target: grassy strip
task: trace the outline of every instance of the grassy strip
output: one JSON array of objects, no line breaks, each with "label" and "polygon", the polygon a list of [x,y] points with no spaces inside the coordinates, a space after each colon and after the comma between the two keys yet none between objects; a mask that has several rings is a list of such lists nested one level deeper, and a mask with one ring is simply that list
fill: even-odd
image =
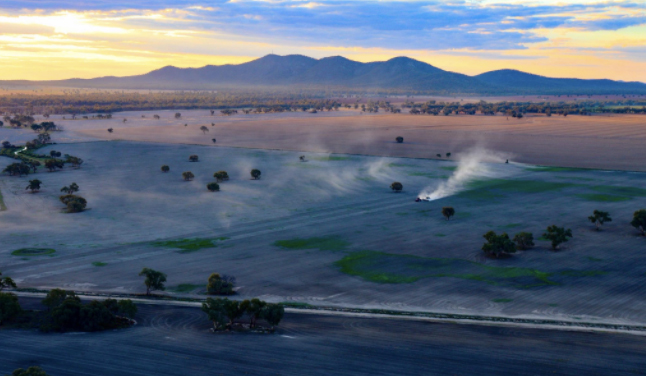
[{"label": "grassy strip", "polygon": [[382,283],[412,283],[424,278],[439,277],[450,277],[478,281],[493,285],[502,285],[524,289],[528,288],[561,285],[552,277],[588,277],[602,275],[606,272],[598,271],[583,271],[569,270],[558,272],[546,272],[534,269],[518,267],[503,267],[491,266],[463,259],[441,258],[432,258],[410,255],[391,254],[382,252],[368,251],[351,253],[334,263],[342,272],[371,282]]},{"label": "grassy strip", "polygon": [[631,197],[619,196],[603,194],[578,194],[575,196],[588,201],[597,202],[618,202],[627,201],[632,199]]},{"label": "grassy strip", "polygon": [[96,267],[103,267],[108,265],[108,264],[104,262],[100,262],[96,261],[98,262],[92,262],[92,265]]},{"label": "grassy strip", "polygon": [[316,249],[327,251],[341,251],[351,244],[335,236],[330,236],[328,237],[297,238],[288,240],[279,240],[273,243],[275,246],[287,249],[293,250]]},{"label": "grassy strip", "polygon": [[180,249],[179,253],[188,253],[198,251],[202,249],[213,248],[217,247],[219,245],[215,242],[227,240],[229,237],[220,237],[218,238],[188,238],[175,240],[165,241],[159,241],[151,242],[150,244],[155,247],[172,248]]},{"label": "grassy strip", "polygon": [[16,256],[37,256],[50,255],[56,252],[54,249],[48,248],[21,248],[10,253],[13,255]]}]

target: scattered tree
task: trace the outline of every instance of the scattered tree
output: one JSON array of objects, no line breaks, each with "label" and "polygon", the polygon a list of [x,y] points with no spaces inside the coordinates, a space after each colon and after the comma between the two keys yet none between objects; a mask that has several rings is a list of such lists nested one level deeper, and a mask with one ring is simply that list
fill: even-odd
[{"label": "scattered tree", "polygon": [[28,165],[33,169],[33,173],[36,173],[37,169],[37,167],[41,166],[41,163],[39,161],[35,160],[32,160],[28,162]]},{"label": "scattered tree", "polygon": [[451,157],[451,153],[449,152],[447,152],[446,155],[447,158],[450,158]]},{"label": "scattered tree", "polygon": [[397,193],[401,192],[403,188],[403,187],[402,183],[398,182],[393,182],[390,186],[391,190]]},{"label": "scattered tree", "polygon": [[32,193],[37,192],[40,190],[42,182],[40,180],[36,179],[32,180],[30,180],[29,183],[25,189],[27,190],[27,189],[31,190]]},{"label": "scattered tree", "polygon": [[188,171],[182,173],[182,176],[185,181],[189,181],[194,178],[194,174],[192,172]]},{"label": "scattered tree", "polygon": [[219,183],[211,182],[206,185],[206,186],[209,191],[214,192],[219,191],[220,189]]},{"label": "scattered tree", "polygon": [[254,298],[250,300],[249,299],[249,303],[246,307],[246,312],[248,313],[250,321],[250,328],[254,328],[256,325],[258,319],[267,303],[256,298]]},{"label": "scattered tree", "polygon": [[229,321],[229,317],[227,315],[228,299],[219,299],[207,298],[206,301],[202,305],[202,311],[208,315],[209,319],[213,324],[216,331],[224,328]]},{"label": "scattered tree", "polygon": [[219,182],[230,180],[227,172],[222,170],[215,173],[214,174],[214,178],[216,178],[216,181]]},{"label": "scattered tree", "polygon": [[79,191],[80,187],[74,182],[69,186],[62,187],[60,191],[66,193],[67,195],[71,195]]},{"label": "scattered tree", "polygon": [[272,332],[276,326],[280,323],[284,316],[284,307],[279,304],[267,304],[261,311],[260,317],[266,321],[271,325]]},{"label": "scattered tree", "polygon": [[256,180],[260,179],[261,173],[261,171],[257,169],[252,169],[250,173],[253,179]]},{"label": "scattered tree", "polygon": [[197,155],[190,155],[189,157],[189,161],[192,162],[197,162],[199,158]]},{"label": "scattered tree", "polygon": [[447,221],[449,221],[451,217],[455,215],[455,209],[452,207],[443,207],[441,211],[443,216],[445,217]]},{"label": "scattered tree", "polygon": [[140,276],[145,276],[144,283],[147,289],[146,291],[146,295],[150,295],[150,292],[154,290],[161,290],[161,291],[165,290],[164,282],[165,284],[167,276],[163,273],[149,268],[143,268],[139,275]]},{"label": "scattered tree", "polygon": [[520,250],[526,250],[531,248],[534,246],[533,235],[532,233],[526,232],[520,232],[514,236],[513,240],[516,244],[516,248]]},{"label": "scattered tree", "polygon": [[442,158],[441,154],[437,154],[435,155],[439,158]]},{"label": "scattered tree", "polygon": [[46,296],[42,301],[42,304],[49,308],[47,309],[50,311],[59,306],[65,299],[70,298],[76,298],[76,294],[72,291],[68,291],[56,288],[49,291]]},{"label": "scattered tree", "polygon": [[306,160],[305,161],[305,156],[303,155],[302,154],[299,158],[300,162],[305,162]]},{"label": "scattered tree", "polygon": [[213,143],[216,143],[216,139],[214,137],[212,140]]},{"label": "scattered tree", "polygon": [[21,163],[13,163],[7,166],[3,171],[3,172],[8,173],[12,176],[18,176],[27,175],[31,172],[31,167],[22,161]]},{"label": "scattered tree", "polygon": [[162,166],[161,167],[161,171],[165,173],[169,172],[170,169],[168,165],[164,165]]},{"label": "scattered tree", "polygon": [[600,210],[593,210],[593,215],[588,217],[591,223],[595,224],[596,230],[596,231],[600,231],[600,226],[604,224],[606,222],[611,222],[612,220],[608,212],[598,211]]},{"label": "scattered tree", "polygon": [[175,113],[174,117],[177,119],[181,118],[181,113],[177,112],[178,113]]},{"label": "scattered tree", "polygon": [[11,320],[19,316],[23,312],[19,304],[17,296],[13,294],[9,293],[0,292],[0,326],[6,321]]},{"label": "scattered tree", "polygon": [[200,129],[202,132],[203,130],[203,134],[204,134],[210,130],[205,126],[201,126]]},{"label": "scattered tree", "polygon": [[2,278],[2,272],[0,272],[0,292],[1,292],[6,288],[13,288],[13,289],[17,288],[17,286],[14,281],[10,277],[6,277]]},{"label": "scattered tree", "polygon": [[110,133],[113,133],[113,128],[109,128],[106,130]]},{"label": "scattered tree", "polygon": [[207,293],[211,295],[230,295],[234,293],[235,281],[235,277],[227,276],[225,275],[221,276],[217,273],[214,273],[209,276],[207,286]]},{"label": "scattered tree", "polygon": [[643,236],[646,236],[646,209],[642,209],[635,212],[634,213],[633,218],[631,222],[631,225],[640,231]]},{"label": "scattered tree", "polygon": [[59,196],[60,201],[65,205],[66,205],[66,209],[67,213],[75,213],[82,212],[86,208],[87,204],[87,200],[82,197],[70,194]]},{"label": "scattered tree", "polygon": [[14,370],[10,376],[49,376],[42,368],[35,366],[31,366],[30,368],[24,369],[21,368]]},{"label": "scattered tree", "polygon": [[505,232],[500,235],[496,235],[495,231],[488,231],[483,237],[488,241],[483,245],[482,249],[487,255],[496,257],[497,258],[503,254],[508,254],[516,252],[516,246]]},{"label": "scattered tree", "polygon": [[543,237],[551,241],[553,251],[556,250],[560,244],[566,242],[572,237],[572,233],[571,229],[566,229],[562,227],[557,227],[556,224],[548,227],[546,231],[543,235]]},{"label": "scattered tree", "polygon": [[396,142],[399,143],[403,143],[404,139],[403,137],[399,136],[397,137],[396,138]]}]

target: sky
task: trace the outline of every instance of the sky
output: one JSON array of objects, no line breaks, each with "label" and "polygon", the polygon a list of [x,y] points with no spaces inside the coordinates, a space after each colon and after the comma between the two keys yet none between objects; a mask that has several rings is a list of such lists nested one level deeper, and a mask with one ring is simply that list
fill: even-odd
[{"label": "sky", "polygon": [[591,0],[481,0],[429,1],[389,0],[373,1],[351,0],[338,1],[244,0],[214,1],[184,0],[92,0],[1,0],[0,5],[0,80],[26,79],[35,80],[121,76],[140,74],[168,65],[184,67],[243,63],[271,53],[282,55],[300,54],[317,58],[339,55],[362,62],[386,60],[398,56],[408,56],[446,70],[472,75],[492,70],[509,68],[552,77],[602,78],[646,82],[646,0],[595,1]]}]

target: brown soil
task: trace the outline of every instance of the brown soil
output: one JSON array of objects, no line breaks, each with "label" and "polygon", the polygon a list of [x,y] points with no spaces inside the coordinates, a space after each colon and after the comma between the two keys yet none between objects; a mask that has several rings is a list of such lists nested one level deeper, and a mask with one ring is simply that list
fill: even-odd
[{"label": "brown soil", "polygon": [[[541,165],[621,170],[646,171],[646,115],[590,116],[528,116],[520,120],[501,116],[442,116],[393,114],[363,115],[349,114],[348,116],[295,118],[237,120],[209,126],[210,134],[205,135],[198,130],[203,123],[175,126],[129,125],[109,133],[102,129],[81,129],[81,133],[104,139],[114,139],[168,143],[214,145],[211,138],[217,138],[217,146],[254,148],[421,158],[436,158],[436,154],[452,153],[453,157],[475,145],[510,154],[511,161]],[[404,137],[404,144],[395,143],[396,136]]]}]

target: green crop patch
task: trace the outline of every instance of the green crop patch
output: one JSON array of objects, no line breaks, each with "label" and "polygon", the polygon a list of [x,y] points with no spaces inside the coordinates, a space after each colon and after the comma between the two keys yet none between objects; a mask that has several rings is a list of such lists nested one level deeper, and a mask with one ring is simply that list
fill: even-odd
[{"label": "green crop patch", "polygon": [[577,185],[570,183],[542,181],[524,180],[492,179],[486,180],[476,180],[467,184],[468,190],[461,192],[458,197],[477,200],[490,200],[502,197],[506,194],[521,193],[529,194],[536,193],[540,193],[559,190]]},{"label": "green crop patch", "polygon": [[631,197],[619,196],[603,194],[578,194],[575,196],[588,201],[597,202],[618,202],[627,201],[632,199]]},{"label": "green crop patch", "polygon": [[289,240],[279,240],[273,243],[274,245],[281,248],[293,250],[316,249],[327,251],[341,251],[351,244],[335,236],[330,236],[328,237],[297,238]]},{"label": "green crop patch", "polygon": [[100,262],[96,261],[98,262],[92,262],[92,265],[96,267],[103,267],[108,265],[108,264],[104,262]]},{"label": "green crop patch", "polygon": [[180,250],[179,253],[188,253],[198,251],[202,249],[214,248],[218,246],[217,242],[227,240],[227,237],[221,237],[217,238],[201,238],[183,239],[167,241],[162,241],[150,242],[151,245],[156,247],[171,248],[175,248]]},{"label": "green crop patch", "polygon": [[634,187],[618,186],[594,186],[590,188],[595,191],[600,193],[614,195],[632,197],[646,197],[646,189]]},{"label": "green crop patch", "polygon": [[37,256],[50,255],[55,253],[56,251],[54,249],[48,248],[20,248],[22,249],[15,250],[11,253],[12,255],[17,256]]},{"label": "green crop patch", "polygon": [[569,270],[562,272],[546,272],[534,269],[518,267],[501,267],[485,265],[477,262],[462,259],[446,258],[430,258],[411,255],[402,255],[371,251],[362,251],[350,253],[334,264],[342,272],[346,274],[359,277],[370,282],[383,283],[412,283],[424,278],[439,277],[447,277],[471,280],[493,285],[498,285],[524,289],[537,287],[554,286],[562,284],[551,277],[588,277],[600,275],[605,272],[591,271],[577,271]]}]

